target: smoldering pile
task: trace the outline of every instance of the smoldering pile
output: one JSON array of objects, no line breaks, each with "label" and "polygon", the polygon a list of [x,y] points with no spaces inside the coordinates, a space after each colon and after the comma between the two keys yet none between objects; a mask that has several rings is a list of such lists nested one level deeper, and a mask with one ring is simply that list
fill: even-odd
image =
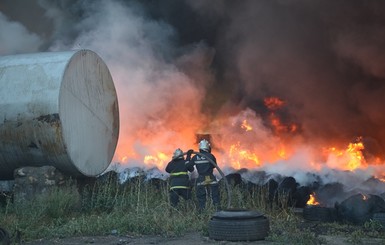
[{"label": "smoldering pile", "polygon": [[[279,174],[272,174],[265,171],[254,171],[246,169],[237,170],[227,169],[224,171],[227,182],[231,189],[238,189],[250,194],[257,191],[265,191],[266,195],[266,200],[269,205],[282,205],[282,198],[285,198],[287,207],[292,207],[303,211],[303,215],[305,219],[315,221],[332,221],[347,222],[355,224],[363,224],[377,216],[381,215],[385,216],[385,182],[379,179],[372,177],[365,180],[360,183],[356,183],[356,187],[352,187],[338,181],[332,182],[325,181],[325,176],[315,173],[310,173],[304,174],[312,181],[305,184],[291,176],[286,176]],[[169,175],[155,167],[150,169],[145,169],[138,167],[126,168],[119,172],[109,171],[97,178],[101,180],[112,176],[119,184],[124,185],[134,183],[139,179],[153,185],[157,188],[167,188],[167,183]],[[197,177],[195,171],[191,175],[191,186],[193,186]],[[219,180],[220,185],[224,186],[225,182],[221,176],[216,176]],[[311,198],[317,202],[310,204]]]}]

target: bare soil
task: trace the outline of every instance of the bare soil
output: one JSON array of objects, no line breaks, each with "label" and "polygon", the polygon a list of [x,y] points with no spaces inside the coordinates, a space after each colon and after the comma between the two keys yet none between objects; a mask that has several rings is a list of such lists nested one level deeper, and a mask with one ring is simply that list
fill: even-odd
[{"label": "bare soil", "polygon": [[[187,245],[218,244],[227,245],[255,244],[260,245],[277,245],[278,243],[262,240],[261,241],[245,242],[218,241],[212,240],[207,237],[201,235],[201,234],[192,232],[180,237],[171,238],[167,238],[159,236],[117,236],[113,235],[103,236],[91,236],[50,239],[41,239],[25,243],[23,244],[32,245],[50,245],[54,244],[63,245],[83,245],[85,244],[102,245],[147,244],[155,244],[178,245],[180,244]],[[352,245],[351,241],[349,242],[347,237],[339,236],[322,236],[329,245]],[[365,239],[364,244],[373,245],[381,245],[385,244],[385,239]]]},{"label": "bare soil", "polygon": [[[140,236],[136,237],[128,236],[115,236],[111,235],[107,236],[77,237],[59,239],[39,240],[31,242],[24,243],[30,245],[46,245],[50,244],[71,245],[89,244],[100,245],[112,245],[135,244],[160,244],[177,245],[181,244],[185,245],[216,244],[230,244],[234,245],[243,244],[250,244],[250,242],[241,242],[219,241],[212,240],[207,237],[205,237],[198,233],[193,232],[180,237],[170,238],[163,237],[159,236]],[[253,244],[273,244],[273,243],[265,241],[254,241]]]},{"label": "bare soil", "polygon": [[[203,235],[199,232],[191,232],[179,237],[167,237],[152,235],[132,236],[134,235],[115,235],[93,236],[86,236],[65,238],[45,239],[41,239],[24,243],[22,244],[31,245],[49,245],[53,244],[62,245],[82,245],[86,244],[101,245],[147,244],[186,245],[203,245],[210,244],[233,245],[251,244],[262,245],[277,245],[282,243],[273,242],[264,240],[248,242],[244,241],[235,242],[231,241],[217,241]],[[326,235],[328,233],[324,226],[321,226],[322,222],[303,221],[300,226],[304,229],[309,229],[316,234],[317,234],[325,240],[327,245],[349,245],[354,244],[355,241],[349,241],[348,235]],[[369,245],[385,245],[385,239],[373,238],[361,238],[362,244]],[[295,210],[295,213],[300,216],[302,214],[302,210]],[[346,230],[342,233],[338,234],[349,234],[354,231]]]}]

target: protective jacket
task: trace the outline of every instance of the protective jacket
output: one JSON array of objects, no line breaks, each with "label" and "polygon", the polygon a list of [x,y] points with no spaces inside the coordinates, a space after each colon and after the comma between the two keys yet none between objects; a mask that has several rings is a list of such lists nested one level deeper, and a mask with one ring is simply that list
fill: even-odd
[{"label": "protective jacket", "polygon": [[197,181],[197,185],[202,185],[217,184],[217,180],[213,174],[214,165],[207,159],[211,159],[216,165],[216,159],[214,155],[208,152],[201,150],[200,149],[200,153],[205,156],[196,155],[195,154],[191,160],[191,161],[196,167],[197,171],[199,175]]},{"label": "protective jacket", "polygon": [[205,209],[206,204],[207,194],[210,194],[214,205],[219,209],[220,203],[220,199],[219,186],[216,178],[213,173],[214,166],[210,160],[217,164],[215,156],[209,152],[204,150],[200,149],[200,154],[194,155],[191,161],[194,164],[199,175],[196,181],[196,196],[198,201],[199,207],[199,211]]},{"label": "protective jacket", "polygon": [[174,159],[167,164],[165,171],[170,174],[170,188],[171,190],[178,189],[189,189],[190,187],[189,177],[188,172],[190,172],[194,171],[194,167],[192,163],[190,161],[190,156],[187,156],[186,161],[183,157],[181,158]]}]

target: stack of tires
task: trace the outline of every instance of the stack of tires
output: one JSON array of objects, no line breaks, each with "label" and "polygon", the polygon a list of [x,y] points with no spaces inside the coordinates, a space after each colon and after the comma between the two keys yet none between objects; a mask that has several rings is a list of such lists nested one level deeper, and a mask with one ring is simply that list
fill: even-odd
[{"label": "stack of tires", "polygon": [[218,240],[235,241],[248,241],[263,240],[267,236],[270,229],[269,222],[268,218],[256,211],[247,210],[239,209],[230,209],[216,212],[209,221],[209,225],[208,230],[210,239]]}]

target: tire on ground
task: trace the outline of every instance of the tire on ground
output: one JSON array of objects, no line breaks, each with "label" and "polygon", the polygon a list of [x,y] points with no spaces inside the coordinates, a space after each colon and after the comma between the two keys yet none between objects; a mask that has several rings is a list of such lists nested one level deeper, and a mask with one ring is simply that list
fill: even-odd
[{"label": "tire on ground", "polygon": [[303,209],[303,217],[305,220],[312,221],[319,221],[330,222],[335,221],[335,213],[334,208],[323,207],[317,206],[308,206]]},{"label": "tire on ground", "polygon": [[237,219],[248,219],[259,218],[263,216],[264,215],[254,210],[240,209],[225,209],[227,210],[222,210],[215,213],[214,212],[213,218],[218,219],[232,219],[230,220]]},{"label": "tire on ground", "polygon": [[11,244],[10,241],[10,237],[8,232],[6,232],[8,231],[0,227],[0,244]]},{"label": "tire on ground", "polygon": [[373,220],[376,221],[378,221],[385,229],[385,213],[374,213],[373,216]]},{"label": "tire on ground", "polygon": [[265,216],[261,216],[256,218],[254,217],[248,218],[250,217],[238,218],[220,218],[212,217],[209,223],[208,232],[209,230],[209,238],[215,240],[238,241],[248,241],[263,240],[268,235],[269,229],[269,220]]}]

